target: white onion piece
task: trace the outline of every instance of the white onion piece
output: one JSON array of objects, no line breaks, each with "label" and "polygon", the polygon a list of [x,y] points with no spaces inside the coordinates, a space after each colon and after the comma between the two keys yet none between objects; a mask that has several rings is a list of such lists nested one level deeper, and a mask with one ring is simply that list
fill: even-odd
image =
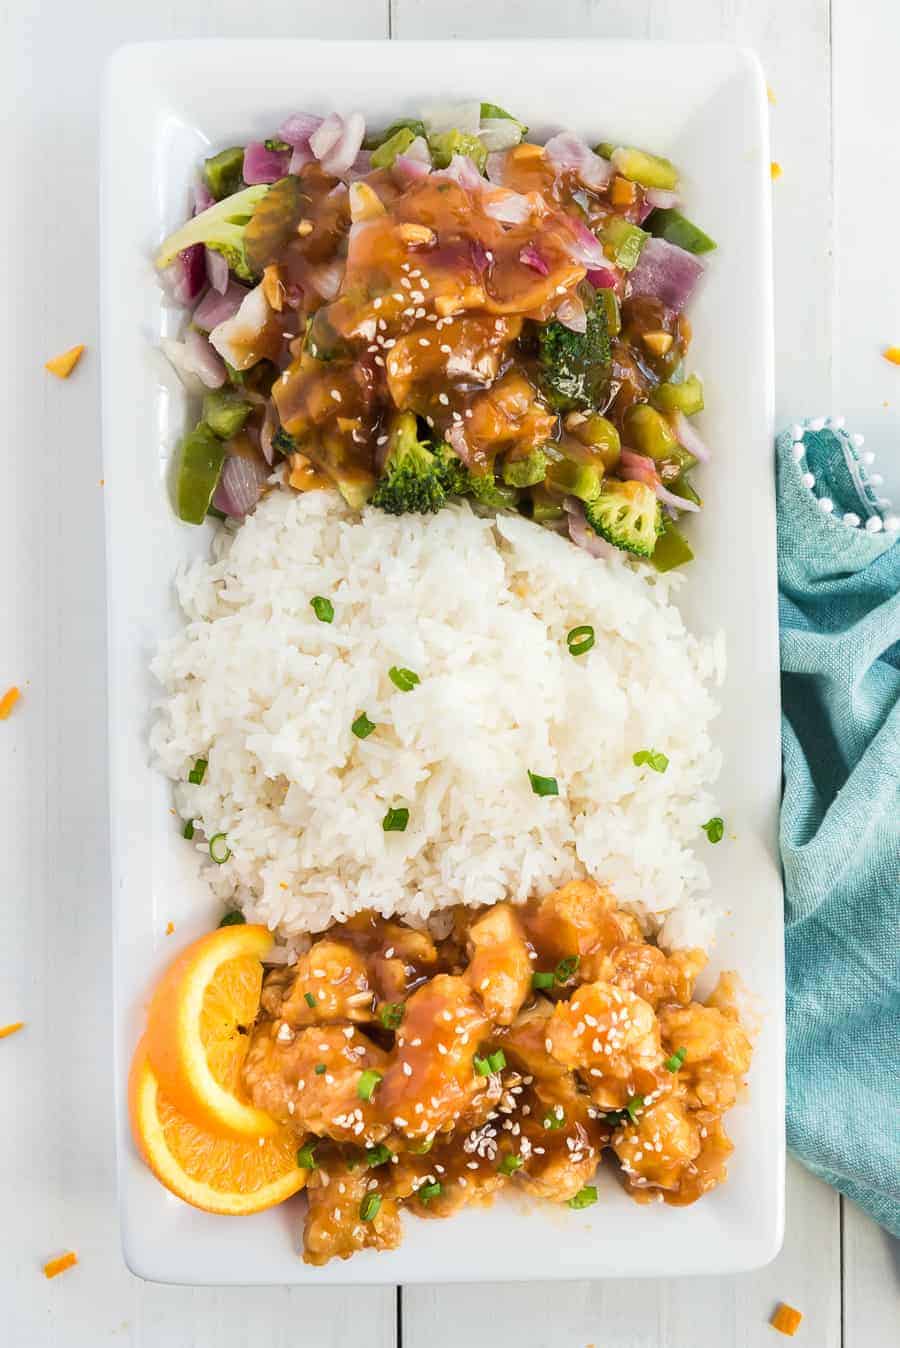
[{"label": "white onion piece", "polygon": [[474,162],[470,157],[454,153],[448,166],[444,169],[437,171],[435,176],[457,182],[462,188],[472,191],[481,189],[484,185],[484,180]]},{"label": "white onion piece", "polygon": [[404,151],[402,157],[408,160],[417,160],[431,167],[432,161],[431,153],[425,137],[417,136]]},{"label": "white onion piece", "polygon": [[519,125],[511,119],[505,118],[490,118],[483,121],[480,128],[479,137],[489,152],[499,152],[513,147],[521,142],[522,134]]},{"label": "white onion piece", "polygon": [[445,102],[436,104],[423,111],[422,118],[429,137],[454,130],[458,130],[464,134],[475,135],[479,132],[481,117],[481,103],[474,101],[453,103]]},{"label": "white onion piece", "polygon": [[483,204],[484,213],[500,223],[515,224],[525,223],[533,215],[533,204],[528,196],[510,191],[488,197]]},{"label": "white onion piece", "polygon": [[[339,178],[349,172],[360,151],[365,134],[365,120],[360,112],[352,112],[343,122],[341,134],[333,146],[321,159],[323,171]],[[315,148],[310,140],[311,147]]]},{"label": "white onion piece", "polygon": [[607,265],[607,259],[602,245],[596,237],[580,219],[564,211],[559,217],[561,221],[571,233],[571,242],[568,246],[569,253],[574,261],[588,269],[600,268]]},{"label": "white onion piece", "polygon": [[588,189],[601,190],[607,186],[613,174],[613,169],[610,163],[593,152],[585,142],[571,132],[562,132],[551,138],[544,147],[547,158],[558,172],[572,172],[581,184]]},{"label": "white onion piece", "polygon": [[279,138],[293,146],[306,146],[312,134],[316,132],[322,123],[323,119],[315,115],[303,113],[296,113],[286,119],[284,123],[279,127],[278,134]]},{"label": "white onion piece", "polygon": [[331,113],[309,137],[309,147],[321,162],[336,145],[345,129],[343,119],[337,114]]},{"label": "white onion piece", "polygon": [[647,204],[657,209],[672,209],[679,205],[680,199],[677,192],[658,188],[645,189],[644,198]]},{"label": "white onion piece", "polygon": [[566,297],[558,307],[555,316],[562,325],[579,334],[584,334],[587,330],[587,315],[581,299],[576,295]]},{"label": "white onion piece", "polygon": [[211,287],[220,295],[224,295],[227,291],[230,273],[227,261],[221,253],[214,249],[205,250],[205,265],[207,278]]},{"label": "white onion piece", "polygon": [[346,263],[340,259],[336,259],[330,263],[315,267],[310,267],[307,279],[320,296],[327,301],[333,300],[338,294],[343,279]]},{"label": "white onion piece", "polygon": [[507,156],[505,151],[489,153],[486,163],[486,175],[489,181],[497,186],[503,186]]},{"label": "white onion piece", "polygon": [[654,490],[657,497],[663,504],[677,510],[692,512],[699,512],[700,506],[695,502],[687,498],[680,497],[667,490],[659,480],[654,485]]},{"label": "white onion piece", "polygon": [[189,392],[198,393],[208,388],[222,387],[226,379],[226,371],[223,363],[212,349],[206,337],[194,329],[189,329],[184,342],[168,338],[161,338],[162,350]]},{"label": "white onion piece", "polygon": [[238,310],[233,316],[218,324],[212,331],[209,339],[213,346],[226,361],[235,368],[241,370],[249,367],[253,360],[248,360],[248,348],[252,348],[255,339],[261,334],[269,319],[271,311],[260,284],[246,294]]},{"label": "white onion piece", "polygon": [[709,462],[712,456],[709,449],[685,414],[679,410],[671,414],[669,419],[680,445],[700,461]]},{"label": "white onion piece", "polygon": [[308,164],[315,161],[315,156],[310,148],[306,145],[294,146],[287,172],[291,175],[296,175]]},{"label": "white onion piece", "polygon": [[396,177],[403,183],[409,183],[420,180],[429,175],[431,171],[430,162],[425,162],[418,158],[413,158],[408,155],[398,155],[392,166],[392,170]]},{"label": "white onion piece", "polygon": [[236,454],[228,457],[225,461],[220,478],[213,496],[213,505],[231,518],[242,518],[257,504],[268,477],[267,468],[255,459]]},{"label": "white onion piece", "polygon": [[164,337],[160,341],[160,348],[188,392],[195,394],[200,394],[204,392],[205,386],[194,369],[188,357],[185,344],[172,338]]}]

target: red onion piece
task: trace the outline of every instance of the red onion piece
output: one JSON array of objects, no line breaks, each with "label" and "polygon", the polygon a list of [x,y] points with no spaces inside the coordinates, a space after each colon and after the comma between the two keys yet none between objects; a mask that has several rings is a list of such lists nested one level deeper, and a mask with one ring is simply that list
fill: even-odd
[{"label": "red onion piece", "polygon": [[585,142],[571,132],[563,132],[549,139],[544,148],[546,156],[558,173],[570,172],[574,174],[584,187],[594,190],[604,190],[613,174],[613,169],[610,163],[593,152]]},{"label": "red onion piece", "polygon": [[428,175],[431,171],[432,164],[430,152],[424,137],[417,137],[407,148],[403,154],[397,156],[392,167],[394,174],[404,182],[410,182],[418,180]]},{"label": "red onion piece", "polygon": [[210,343],[228,363],[239,370],[245,369],[254,363],[252,348],[255,341],[263,331],[272,315],[261,284],[244,293],[238,311],[232,316],[215,326],[210,334]]},{"label": "red onion piece", "polygon": [[586,278],[595,289],[614,289],[618,282],[618,278],[615,272],[607,267],[588,269]]},{"label": "red onion piece", "polygon": [[664,487],[658,475],[654,461],[649,457],[636,454],[631,451],[623,449],[619,460],[618,471],[623,479],[640,481],[651,488],[662,503],[677,510],[698,511],[700,507],[692,501],[675,495]]},{"label": "red onion piece", "polygon": [[294,146],[288,166],[288,175],[297,175],[303,167],[310,163],[315,162],[315,156],[312,151],[308,146]]},{"label": "red onion piece", "polygon": [[368,176],[371,171],[371,151],[360,150],[355,159],[348,172],[348,179],[354,180]]},{"label": "red onion piece", "polygon": [[215,200],[204,177],[200,177],[195,184],[194,189],[194,203],[193,214],[196,215],[207,209],[214,204]]},{"label": "red onion piece", "polygon": [[213,497],[213,505],[229,517],[242,518],[257,504],[268,475],[266,467],[257,460],[240,455],[231,455],[225,461],[220,478]]},{"label": "red onion piece", "polygon": [[490,260],[482,242],[476,238],[472,238],[469,242],[469,251],[472,265],[476,275],[480,277],[487,270]]},{"label": "red onion piece", "polygon": [[[528,196],[510,191],[499,195],[493,194],[487,198],[483,204],[484,213],[498,222],[508,224],[521,224],[527,222],[533,214],[533,205]],[[479,186],[483,184],[483,180],[479,180]]]},{"label": "red onion piece", "polygon": [[195,303],[202,292],[206,283],[206,276],[204,260],[204,245],[196,244],[180,252],[172,264],[160,273],[160,282],[167,293],[178,305],[187,306]]},{"label": "red onion piece", "polygon": [[555,317],[564,326],[577,333],[584,334],[587,330],[587,317],[583,302],[577,295],[571,295],[564,298],[556,310]]},{"label": "red onion piece", "polygon": [[650,295],[657,298],[670,309],[680,312],[688,301],[704,269],[702,265],[694,255],[662,239],[650,237],[644,244],[637,263],[629,276],[628,293]]},{"label": "red onion piece", "polygon": [[336,145],[342,135],[344,128],[343,120],[339,115],[332,113],[322,121],[318,127],[308,138],[309,147],[320,161],[324,159]]},{"label": "red onion piece", "polygon": [[507,161],[507,151],[489,153],[486,163],[486,175],[489,181],[497,186],[503,186]]},{"label": "red onion piece", "polygon": [[297,113],[288,117],[278,129],[278,137],[294,147],[307,146],[310,138],[322,124],[323,118],[311,114]]},{"label": "red onion piece", "polygon": [[709,449],[685,414],[680,411],[676,411],[669,415],[670,424],[681,446],[700,461],[709,462],[712,456]]},{"label": "red onion piece", "polygon": [[238,310],[243,300],[249,292],[245,288],[229,278],[224,294],[220,294],[214,289],[209,290],[194,310],[191,321],[199,328],[208,332],[234,315]]},{"label": "red onion piece", "polygon": [[[321,156],[322,169],[326,172],[338,178],[349,172],[360,151],[365,134],[365,120],[360,112],[353,112],[343,121],[339,136],[327,152]],[[311,137],[310,145],[317,154],[316,148]]]},{"label": "red onion piece", "polygon": [[215,249],[205,249],[205,268],[207,278],[212,289],[221,295],[225,294],[228,287],[230,274],[228,264],[224,256]]},{"label": "red onion piece", "polygon": [[549,266],[533,244],[527,244],[520,251],[518,260],[543,276],[549,275]]},{"label": "red onion piece", "polygon": [[454,154],[447,168],[437,171],[435,176],[457,182],[463,188],[467,190],[480,190],[484,184],[484,180],[473,160],[467,156]]},{"label": "red onion piece", "polygon": [[224,363],[212,347],[206,335],[192,327],[186,333],[184,342],[186,359],[189,365],[207,388],[215,389],[221,387],[226,381],[226,371]]},{"label": "red onion piece", "polygon": [[564,497],[563,504],[567,517],[568,532],[571,541],[594,557],[607,558],[614,556],[618,550],[594,532],[587,523],[583,503],[574,497]]},{"label": "red onion piece", "polygon": [[456,422],[451,425],[446,432],[445,438],[450,446],[464,464],[468,467],[472,467],[472,452],[466,440],[462,423]]},{"label": "red onion piece", "polygon": [[675,191],[657,188],[647,188],[644,193],[645,202],[655,209],[671,209],[677,207],[680,201],[679,195]]},{"label": "red onion piece", "polygon": [[277,181],[287,174],[292,151],[268,150],[263,142],[251,142],[245,147],[243,165],[243,179],[249,185],[269,184]]},{"label": "red onion piece", "polygon": [[601,243],[582,221],[573,215],[565,212],[558,216],[573,236],[568,250],[573,260],[587,268],[603,268],[606,263],[606,256]]},{"label": "red onion piece", "polygon": [[673,509],[699,513],[700,507],[695,502],[689,499],[680,497],[667,490],[659,480],[654,487],[657,498],[665,505]]}]

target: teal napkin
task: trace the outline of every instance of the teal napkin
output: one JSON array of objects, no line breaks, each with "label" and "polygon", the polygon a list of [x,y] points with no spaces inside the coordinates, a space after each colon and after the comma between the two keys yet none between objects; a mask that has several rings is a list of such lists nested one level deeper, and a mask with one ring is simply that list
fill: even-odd
[{"label": "teal napkin", "polygon": [[900,1236],[900,545],[900,521],[877,491],[880,479],[867,471],[873,457],[838,421],[820,419],[787,429],[777,440],[779,599],[781,634],[784,790],[781,817],[781,847],[785,881],[787,993],[787,1133],[789,1146],[810,1169],[861,1206],[895,1236]]}]

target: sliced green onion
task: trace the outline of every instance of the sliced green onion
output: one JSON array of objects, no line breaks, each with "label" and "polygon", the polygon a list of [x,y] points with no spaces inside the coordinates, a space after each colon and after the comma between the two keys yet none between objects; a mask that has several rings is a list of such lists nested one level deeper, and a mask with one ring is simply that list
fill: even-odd
[{"label": "sliced green onion", "polygon": [[394,831],[401,832],[405,831],[409,820],[409,809],[405,807],[390,807],[384,817],[382,823],[383,831],[388,832]]},{"label": "sliced green onion", "polygon": [[366,1157],[368,1164],[372,1167],[377,1167],[389,1162],[392,1158],[393,1154],[389,1148],[383,1144],[366,1148]]},{"label": "sliced green onion", "polygon": [[629,1099],[625,1107],[625,1111],[632,1123],[636,1123],[638,1113],[644,1109],[644,1098],[638,1094]]},{"label": "sliced green onion", "polygon": [[434,1141],[434,1135],[427,1137],[420,1143],[414,1145],[410,1145],[409,1150],[414,1154],[420,1155],[428,1153],[432,1148]]},{"label": "sliced green onion", "polygon": [[613,1128],[618,1128],[625,1120],[628,1113],[624,1110],[609,1111],[604,1116],[604,1121]]},{"label": "sliced green onion", "polygon": [[442,1184],[438,1181],[420,1187],[417,1191],[417,1196],[422,1202],[426,1204],[433,1198],[439,1196],[442,1191]]},{"label": "sliced green onion", "polygon": [[491,1073],[496,1073],[501,1071],[506,1065],[506,1060],[505,1055],[501,1048],[489,1055],[487,1059]]},{"label": "sliced green onion", "polygon": [[553,987],[555,980],[554,972],[545,972],[537,971],[532,974],[532,988],[538,990],[545,990]]},{"label": "sliced green onion", "polygon": [[357,1084],[357,1094],[358,1098],[364,1101],[371,1101],[375,1091],[382,1080],[382,1074],[373,1069],[367,1069],[362,1072]]},{"label": "sliced green onion", "polygon": [[208,765],[208,760],[199,757],[195,762],[194,767],[188,772],[188,779],[189,783],[197,785],[202,784]]},{"label": "sliced green onion", "polygon": [[505,1175],[511,1175],[523,1165],[523,1161],[521,1157],[513,1153],[508,1153],[503,1159],[498,1167],[498,1173]]},{"label": "sliced green onion", "polygon": [[578,1193],[568,1200],[568,1206],[573,1209],[578,1210],[583,1209],[592,1205],[597,1202],[598,1198],[597,1188],[592,1185],[586,1185]]},{"label": "sliced green onion", "polygon": [[324,1075],[326,1072],[326,1067],[324,1063],[319,1063],[314,1066],[314,1071],[316,1075]]},{"label": "sliced green onion", "polygon": [[193,839],[195,831],[194,821],[192,819],[188,819],[184,824],[182,835],[185,839],[189,840]]},{"label": "sliced green onion", "polygon": [[363,712],[352,722],[351,729],[353,735],[360,739],[364,739],[373,733],[376,728],[376,724],[369,720],[365,712]]},{"label": "sliced green onion", "polygon": [[316,1007],[316,999],[314,995],[307,991],[304,995],[304,999],[307,1005],[311,1008]]},{"label": "sliced green onion", "polygon": [[330,600],[321,596],[315,596],[309,601],[319,621],[325,623],[332,623],[334,616],[334,609]]},{"label": "sliced green onion", "polygon": [[724,820],[720,817],[712,817],[700,827],[706,832],[709,842],[713,844],[718,843],[724,837]]},{"label": "sliced green onion", "polygon": [[679,1071],[683,1065],[687,1052],[686,1048],[680,1048],[663,1062],[665,1067],[671,1074]]},{"label": "sliced green onion", "polygon": [[648,765],[654,772],[664,773],[668,767],[669,759],[665,754],[651,749],[643,749],[636,752],[633,756],[633,762],[635,766]]},{"label": "sliced green onion", "polygon": [[475,1056],[473,1062],[475,1072],[480,1076],[488,1076],[492,1073],[488,1057]]},{"label": "sliced green onion", "polygon": [[392,666],[389,671],[389,677],[396,687],[401,691],[407,692],[420,683],[420,678],[416,673],[408,669],[402,667]]},{"label": "sliced green onion", "polygon": [[553,1131],[561,1129],[564,1125],[566,1120],[565,1116],[565,1112],[560,1105],[551,1110],[543,1117],[542,1122],[543,1127],[548,1130]]},{"label": "sliced green onion", "polygon": [[554,970],[553,976],[558,983],[563,984],[569,981],[578,970],[580,963],[580,956],[574,955],[563,959],[559,961]]},{"label": "sliced green onion", "polygon": [[558,783],[556,777],[548,777],[537,774],[529,770],[528,775],[533,792],[540,797],[555,796],[559,795]]},{"label": "sliced green onion", "polygon": [[593,626],[583,625],[571,629],[568,633],[566,639],[570,655],[576,658],[588,652],[595,645],[595,632]]},{"label": "sliced green onion", "polygon": [[399,1026],[403,1018],[404,1012],[404,1007],[402,1003],[383,1003],[378,1012],[380,1022],[385,1029],[392,1030],[396,1030]]},{"label": "sliced green onion", "polygon": [[228,844],[226,835],[222,832],[213,836],[209,842],[209,853],[212,860],[219,865],[223,864],[231,857],[232,852]]},{"label": "sliced green onion", "polygon": [[353,1152],[344,1158],[344,1165],[348,1172],[352,1173],[356,1171],[359,1167],[361,1160],[359,1153]]},{"label": "sliced green onion", "polygon": [[307,1143],[298,1150],[297,1155],[297,1161],[298,1167],[309,1170],[316,1168],[315,1151],[317,1143]]},{"label": "sliced green onion", "polygon": [[360,1204],[359,1213],[361,1220],[366,1222],[373,1221],[377,1215],[380,1209],[382,1201],[381,1195],[375,1192],[370,1192],[364,1196]]},{"label": "sliced green onion", "polygon": [[227,927],[233,925],[240,925],[245,924],[246,920],[244,914],[236,909],[225,914],[220,921],[218,925],[219,928]]}]

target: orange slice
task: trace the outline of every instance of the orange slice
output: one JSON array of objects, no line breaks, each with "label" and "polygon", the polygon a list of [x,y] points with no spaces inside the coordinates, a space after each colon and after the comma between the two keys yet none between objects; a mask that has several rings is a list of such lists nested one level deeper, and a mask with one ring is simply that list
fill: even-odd
[{"label": "orange slice", "polygon": [[142,1157],[159,1181],[175,1195],[194,1206],[210,1212],[229,1215],[246,1215],[264,1210],[289,1198],[305,1185],[308,1172],[297,1164],[298,1139],[286,1130],[279,1129],[274,1136],[238,1140],[217,1135],[198,1127],[183,1116],[165,1096],[151,1067],[143,1040],[135,1053],[129,1083],[129,1105],[133,1136]]},{"label": "orange slice", "polygon": [[272,937],[267,928],[257,925],[232,925],[213,931],[186,948],[167,969],[155,989],[150,1008],[145,1043],[150,1063],[168,1099],[177,1110],[201,1129],[237,1139],[273,1136],[279,1127],[269,1115],[249,1104],[241,1086],[241,1070],[249,1045],[248,1031],[258,1014],[262,980],[261,958],[271,949]]}]

